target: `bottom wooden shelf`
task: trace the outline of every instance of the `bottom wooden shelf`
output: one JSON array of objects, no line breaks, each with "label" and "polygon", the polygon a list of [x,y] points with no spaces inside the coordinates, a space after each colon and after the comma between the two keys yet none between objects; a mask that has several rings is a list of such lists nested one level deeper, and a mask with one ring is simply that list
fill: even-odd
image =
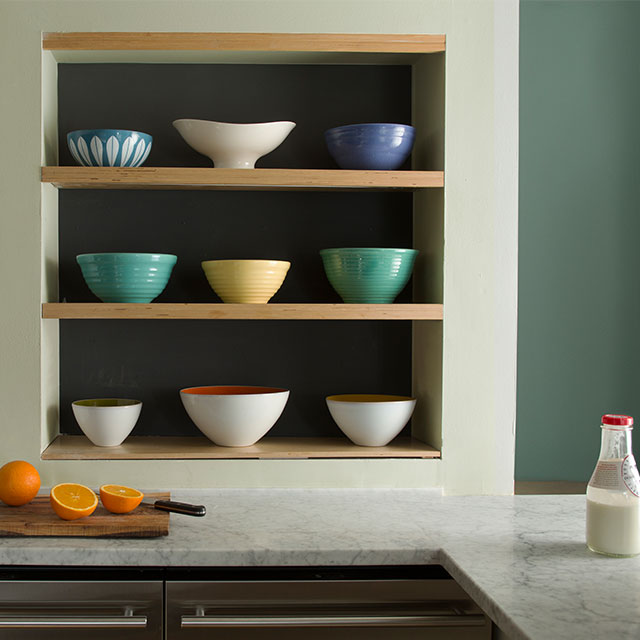
[{"label": "bottom wooden shelf", "polygon": [[156,459],[315,459],[350,458],[440,458],[440,451],[416,439],[399,437],[384,447],[363,447],[354,445],[347,438],[265,438],[250,447],[222,447],[215,445],[205,437],[157,437],[131,436],[120,446],[111,448],[94,446],[85,436],[60,435],[45,449],[41,456],[42,460],[93,460]]}]

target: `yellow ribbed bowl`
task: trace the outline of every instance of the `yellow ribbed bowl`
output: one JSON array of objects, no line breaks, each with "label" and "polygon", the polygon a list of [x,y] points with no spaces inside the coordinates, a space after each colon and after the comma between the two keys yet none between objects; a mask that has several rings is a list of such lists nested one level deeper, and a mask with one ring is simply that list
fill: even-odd
[{"label": "yellow ribbed bowl", "polygon": [[291,262],[274,260],[209,260],[201,263],[203,269],[210,285],[217,295],[226,303],[251,303],[256,304],[267,303],[280,288],[290,267]]}]

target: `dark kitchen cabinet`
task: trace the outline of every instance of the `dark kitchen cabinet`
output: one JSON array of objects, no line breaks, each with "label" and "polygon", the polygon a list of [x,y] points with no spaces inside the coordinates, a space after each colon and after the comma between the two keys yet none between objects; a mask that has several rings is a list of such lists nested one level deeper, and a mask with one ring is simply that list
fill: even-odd
[{"label": "dark kitchen cabinet", "polygon": [[151,568],[147,569],[53,568],[0,568],[0,637],[7,640],[26,640],[30,638],[161,639],[172,640],[209,638],[270,640],[294,638],[347,640],[392,638],[396,640],[489,640],[492,622],[440,566],[419,567],[251,568]]}]

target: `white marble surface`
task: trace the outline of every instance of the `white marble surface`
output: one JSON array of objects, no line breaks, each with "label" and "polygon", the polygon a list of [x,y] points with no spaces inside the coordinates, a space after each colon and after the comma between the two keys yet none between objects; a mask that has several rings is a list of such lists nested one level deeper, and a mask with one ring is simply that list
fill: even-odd
[{"label": "white marble surface", "polygon": [[225,490],[201,492],[174,491],[174,499],[207,504],[208,513],[204,519],[172,514],[169,537],[138,540],[97,540],[74,538],[0,538],[0,563],[5,565],[206,566],[442,564],[505,632],[514,638],[549,640],[573,639],[640,638],[640,558],[616,559],[595,555],[586,548],[584,530],[584,496],[442,497],[426,490]]}]

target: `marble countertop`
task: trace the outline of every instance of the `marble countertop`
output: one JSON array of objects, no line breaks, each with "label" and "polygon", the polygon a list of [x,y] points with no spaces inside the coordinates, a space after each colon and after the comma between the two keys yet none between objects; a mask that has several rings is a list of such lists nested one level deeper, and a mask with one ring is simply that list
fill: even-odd
[{"label": "marble countertop", "polygon": [[640,558],[618,559],[595,555],[585,545],[585,497],[576,496],[444,497],[430,490],[401,489],[339,490],[242,490],[226,489],[206,491],[174,491],[173,499],[206,504],[208,512],[204,519],[171,514],[170,535],[164,538],[115,540],[76,538],[0,538],[0,565],[209,566],[293,566],[441,564],[511,638],[536,640],[640,638]]}]

